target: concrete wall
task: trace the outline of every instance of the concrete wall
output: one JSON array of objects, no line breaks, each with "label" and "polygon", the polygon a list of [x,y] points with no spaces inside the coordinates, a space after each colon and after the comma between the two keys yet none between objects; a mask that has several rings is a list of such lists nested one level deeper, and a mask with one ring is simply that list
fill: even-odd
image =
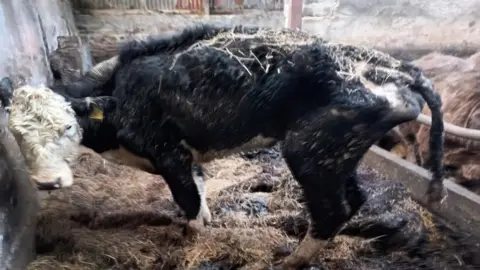
[{"label": "concrete wall", "polygon": [[425,51],[432,50],[441,50],[458,54],[469,54],[477,50],[480,46],[480,0],[433,0],[429,1],[423,0],[303,0],[302,25],[303,30],[320,35],[331,40],[366,45],[389,50],[406,49]]},{"label": "concrete wall", "polygon": [[48,54],[57,47],[56,37],[60,35],[69,35],[76,32],[70,4],[68,0],[24,0],[20,1],[4,0],[0,0],[0,36],[2,36],[0,50],[0,76],[9,76],[14,80],[16,84],[25,84],[23,83],[35,84],[46,83],[50,81],[52,77],[47,58]]}]

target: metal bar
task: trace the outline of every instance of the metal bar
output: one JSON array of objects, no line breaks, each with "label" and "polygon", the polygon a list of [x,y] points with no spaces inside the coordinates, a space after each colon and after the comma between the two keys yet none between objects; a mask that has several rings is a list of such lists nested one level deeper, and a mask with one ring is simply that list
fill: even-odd
[{"label": "metal bar", "polygon": [[[376,146],[372,146],[362,160],[363,164],[377,170],[393,181],[400,181],[407,186],[410,191],[412,198],[426,207],[425,193],[427,189],[429,181],[431,181],[431,174],[427,170],[407,161],[395,156],[389,152]],[[457,184],[449,180],[443,180],[448,193],[446,200],[440,205],[434,209],[427,206],[430,211],[446,219],[454,224],[459,228],[471,234],[480,240],[480,196]]]}]

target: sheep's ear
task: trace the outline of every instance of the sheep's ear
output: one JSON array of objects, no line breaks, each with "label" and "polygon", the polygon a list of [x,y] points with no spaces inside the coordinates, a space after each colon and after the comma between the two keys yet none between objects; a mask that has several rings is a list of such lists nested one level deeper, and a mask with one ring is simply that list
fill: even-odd
[{"label": "sheep's ear", "polygon": [[3,104],[1,104],[4,108],[9,106],[13,95],[13,84],[10,78],[9,77],[5,77],[0,80],[0,102]]}]

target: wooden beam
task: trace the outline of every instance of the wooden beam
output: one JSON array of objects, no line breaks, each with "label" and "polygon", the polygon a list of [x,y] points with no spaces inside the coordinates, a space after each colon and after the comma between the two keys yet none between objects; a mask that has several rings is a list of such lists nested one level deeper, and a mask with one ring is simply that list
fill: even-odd
[{"label": "wooden beam", "polygon": [[303,0],[285,0],[285,5],[287,10],[286,15],[286,27],[291,28],[301,29],[302,27],[302,16],[303,4]]},{"label": "wooden beam", "polygon": [[210,0],[203,0],[203,15],[209,16],[210,14]]},{"label": "wooden beam", "polygon": [[77,36],[60,36],[57,38],[58,42],[58,48],[48,56],[51,69],[55,76],[60,76],[62,83],[68,83],[78,78],[91,68],[93,64],[88,44],[86,44]]},{"label": "wooden beam", "polygon": [[[401,182],[407,186],[411,193],[413,199],[426,207],[426,198],[425,196],[429,181],[431,181],[431,173],[424,169],[414,164],[395,156],[389,152],[373,145],[361,161],[366,166],[373,168],[377,170],[391,180]],[[444,184],[449,196],[439,207],[434,209],[427,207],[432,212],[448,220],[461,229],[480,239],[480,196],[457,184],[449,180],[444,180]]]},{"label": "wooden beam", "polygon": [[119,46],[121,42],[132,39],[141,37],[143,38],[148,35],[137,36],[139,35],[133,35],[119,34],[117,35],[85,35],[81,37],[84,42],[89,45],[90,50],[95,63],[98,63],[107,60],[112,57],[118,54]]}]

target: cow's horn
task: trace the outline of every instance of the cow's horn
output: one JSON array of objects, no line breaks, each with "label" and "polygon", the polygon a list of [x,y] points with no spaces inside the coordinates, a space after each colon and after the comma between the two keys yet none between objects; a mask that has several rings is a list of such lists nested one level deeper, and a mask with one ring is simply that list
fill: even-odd
[{"label": "cow's horn", "polygon": [[117,66],[119,64],[118,57],[119,56],[116,56],[97,64],[88,71],[86,75],[102,81],[108,78],[110,78],[113,71]]}]

